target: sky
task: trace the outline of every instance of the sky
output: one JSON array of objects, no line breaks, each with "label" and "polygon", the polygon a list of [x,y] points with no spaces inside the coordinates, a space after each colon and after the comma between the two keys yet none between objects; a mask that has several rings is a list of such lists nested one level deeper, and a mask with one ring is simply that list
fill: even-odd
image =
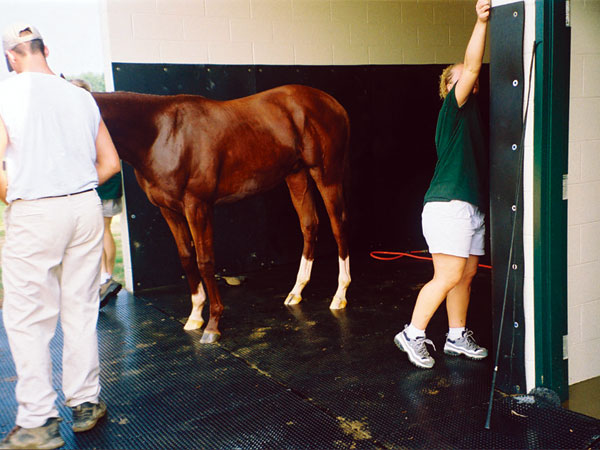
[{"label": "sky", "polygon": [[[100,19],[100,0],[0,0],[0,32],[4,31],[6,27],[14,22],[28,21],[39,30],[49,51],[48,63],[51,69],[58,74],[62,73],[68,76],[72,76],[87,72],[103,73],[104,69]],[[10,76],[3,58],[0,58],[0,81]]]}]

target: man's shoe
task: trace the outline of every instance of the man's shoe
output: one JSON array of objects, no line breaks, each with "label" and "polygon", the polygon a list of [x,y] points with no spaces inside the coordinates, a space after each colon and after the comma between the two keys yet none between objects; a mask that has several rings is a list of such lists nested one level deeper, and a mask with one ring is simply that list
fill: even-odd
[{"label": "man's shoe", "polygon": [[65,443],[59,432],[59,423],[62,419],[56,417],[47,419],[44,425],[34,428],[24,428],[17,426],[0,442],[0,448],[5,449],[55,449],[64,446]]},{"label": "man's shoe", "polygon": [[72,428],[74,432],[82,432],[90,430],[95,426],[99,419],[105,416],[107,409],[105,403],[100,399],[98,403],[86,402],[75,407],[71,408],[73,413],[73,423]]},{"label": "man's shoe", "polygon": [[107,305],[111,298],[117,295],[121,288],[121,284],[117,282],[111,278],[106,282],[100,285],[100,309]]},{"label": "man's shoe", "polygon": [[431,340],[425,338],[425,336],[413,339],[409,339],[403,330],[394,337],[394,342],[399,349],[406,352],[411,363],[420,368],[429,369],[433,367],[435,363],[434,357],[431,357],[426,347],[426,344],[432,345],[435,351],[435,346]]},{"label": "man's shoe", "polygon": [[478,360],[483,359],[489,355],[487,349],[477,345],[473,337],[473,333],[471,330],[465,329],[461,337],[455,340],[451,340],[447,338],[444,348],[444,353],[455,356],[463,354],[469,358]]}]

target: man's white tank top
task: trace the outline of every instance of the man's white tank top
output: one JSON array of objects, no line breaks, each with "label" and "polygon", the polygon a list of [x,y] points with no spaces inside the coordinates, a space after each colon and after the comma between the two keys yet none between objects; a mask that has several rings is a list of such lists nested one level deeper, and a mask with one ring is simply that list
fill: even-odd
[{"label": "man's white tank top", "polygon": [[90,93],[55,75],[33,72],[24,72],[0,83],[0,114],[8,133],[9,141],[5,157],[8,185],[7,202],[19,199],[31,200],[46,197],[76,193],[97,187],[98,181],[95,165],[96,157],[95,143],[100,121],[99,109]]}]

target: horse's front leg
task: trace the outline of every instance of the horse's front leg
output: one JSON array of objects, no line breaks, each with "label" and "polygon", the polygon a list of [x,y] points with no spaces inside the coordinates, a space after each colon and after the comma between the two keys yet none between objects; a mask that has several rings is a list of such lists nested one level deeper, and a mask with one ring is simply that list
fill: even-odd
[{"label": "horse's front leg", "polygon": [[215,278],[213,238],[212,212],[212,205],[204,203],[195,203],[186,208],[186,216],[189,228],[191,231],[196,251],[196,258],[198,270],[205,284],[210,305],[210,313],[209,320],[200,342],[203,343],[214,343],[219,339],[221,334],[218,328],[219,321],[223,311],[223,307]]},{"label": "horse's front leg", "polygon": [[193,243],[192,236],[185,217],[181,214],[165,208],[161,208],[161,212],[167,223],[175,239],[181,263],[186,275],[190,289],[191,295],[192,310],[184,327],[185,330],[194,330],[199,329],[203,326],[204,322],[202,315],[203,308],[206,301],[206,296],[198,268],[196,254]]},{"label": "horse's front leg", "polygon": [[351,281],[349,262],[349,256],[346,255],[345,258],[338,257],[339,266],[338,287],[332,301],[330,305],[330,309],[335,310],[342,309],[346,307],[347,303],[346,297],[346,293]]}]

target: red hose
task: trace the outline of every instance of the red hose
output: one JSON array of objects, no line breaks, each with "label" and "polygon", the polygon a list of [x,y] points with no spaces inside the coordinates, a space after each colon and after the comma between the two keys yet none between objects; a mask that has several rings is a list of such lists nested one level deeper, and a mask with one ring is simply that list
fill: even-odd
[{"label": "red hose", "polygon": [[[411,258],[423,260],[432,260],[432,257],[418,256],[414,254],[419,253],[428,253],[428,250],[414,250],[416,251],[404,252],[375,251],[370,253],[370,256],[375,259],[385,261],[390,261],[398,259],[406,256]],[[491,269],[493,267],[489,265],[478,264],[479,267]],[[387,255],[385,256],[377,256],[379,255]]]}]

